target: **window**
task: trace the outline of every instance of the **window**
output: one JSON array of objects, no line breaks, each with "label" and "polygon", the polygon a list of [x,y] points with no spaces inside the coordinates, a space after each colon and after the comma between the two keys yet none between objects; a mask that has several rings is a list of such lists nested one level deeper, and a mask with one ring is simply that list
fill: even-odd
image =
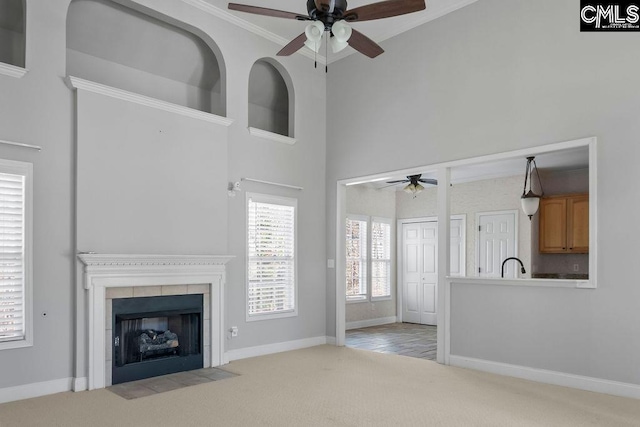
[{"label": "window", "polygon": [[294,199],[247,193],[248,281],[247,297],[248,301],[247,320],[258,320],[268,318],[285,317],[297,315],[296,264],[296,219],[297,201]]},{"label": "window", "polygon": [[366,216],[348,215],[346,223],[346,295],[347,301],[363,301],[379,299],[387,299],[391,297],[391,220],[383,218],[370,218]]},{"label": "window", "polygon": [[371,230],[371,256],[372,298],[391,297],[391,224],[389,220],[380,218],[373,218]]},{"label": "window", "polygon": [[32,345],[31,298],[31,267],[30,246],[31,218],[31,184],[32,165],[26,163],[0,160],[0,349],[22,347]]},{"label": "window", "polygon": [[347,264],[346,278],[347,300],[363,300],[367,298],[367,229],[368,222],[366,218],[352,217],[348,217],[346,223],[346,242]]}]

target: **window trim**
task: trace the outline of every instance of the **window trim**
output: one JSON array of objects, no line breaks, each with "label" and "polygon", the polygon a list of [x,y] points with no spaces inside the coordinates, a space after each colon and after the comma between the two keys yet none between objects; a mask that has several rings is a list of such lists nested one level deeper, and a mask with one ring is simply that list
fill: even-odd
[{"label": "window trim", "polygon": [[[294,198],[257,193],[246,192],[245,201],[245,299],[245,320],[249,322],[285,318],[298,316],[299,299],[298,284],[298,200]],[[293,254],[294,264],[294,283],[293,287],[294,297],[294,309],[285,311],[270,313],[265,313],[249,315],[249,291],[250,287],[249,276],[249,266],[250,260],[248,246],[249,217],[248,212],[250,198],[257,202],[289,206],[294,207],[294,250]]]},{"label": "window trim", "polygon": [[33,346],[33,279],[32,270],[33,266],[32,259],[33,203],[33,165],[30,163],[0,159],[0,173],[4,173],[17,175],[21,175],[25,177],[24,195],[25,205],[24,210],[25,214],[24,223],[24,265],[23,269],[24,275],[24,330],[25,334],[23,338],[8,340],[0,342],[0,351],[10,349],[29,347]]}]

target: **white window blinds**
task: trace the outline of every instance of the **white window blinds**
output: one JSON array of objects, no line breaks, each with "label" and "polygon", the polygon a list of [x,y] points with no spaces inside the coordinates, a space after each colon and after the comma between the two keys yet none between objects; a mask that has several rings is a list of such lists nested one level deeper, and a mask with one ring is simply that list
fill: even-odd
[{"label": "white window blinds", "polygon": [[372,297],[387,297],[391,295],[391,224],[382,219],[373,218],[372,222],[371,239],[371,255]]},{"label": "white window blinds", "polygon": [[4,173],[0,173],[0,342],[25,339],[25,334],[25,258],[25,176]]},{"label": "white window blinds", "polygon": [[347,265],[346,276],[346,293],[347,299],[365,299],[367,296],[367,219],[347,218],[346,225],[346,261]]},{"label": "white window blinds", "polygon": [[296,308],[295,239],[296,203],[295,199],[276,198],[268,196],[251,195],[248,199],[248,315],[252,316],[294,312]]}]

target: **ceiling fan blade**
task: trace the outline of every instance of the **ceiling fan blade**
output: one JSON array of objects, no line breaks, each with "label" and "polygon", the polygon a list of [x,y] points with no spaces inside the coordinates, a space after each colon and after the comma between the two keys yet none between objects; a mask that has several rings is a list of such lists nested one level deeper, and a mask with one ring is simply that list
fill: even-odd
[{"label": "ceiling fan blade", "polygon": [[438,183],[439,182],[435,179],[425,178],[424,179],[420,179],[418,180],[419,182],[426,183],[432,185],[437,185]]},{"label": "ceiling fan blade", "polygon": [[309,20],[311,19],[307,16],[296,13],[272,9],[254,6],[245,5],[234,3],[229,3],[227,7],[231,10],[261,15],[266,16],[300,20]]},{"label": "ceiling fan blade", "polygon": [[397,183],[388,185],[378,188],[380,190],[396,186],[399,184]]},{"label": "ceiling fan blade", "polygon": [[303,47],[306,40],[306,35],[307,34],[303,33],[297,37],[290,42],[281,49],[277,54],[277,56],[287,56],[291,55]]},{"label": "ceiling fan blade", "polygon": [[349,22],[374,20],[402,15],[423,10],[426,8],[425,0],[388,0],[359,7],[345,12],[344,19]]},{"label": "ceiling fan blade", "polygon": [[371,58],[374,58],[383,53],[384,51],[379,45],[365,35],[354,29],[352,29],[352,34],[348,41],[349,45],[363,54]]},{"label": "ceiling fan blade", "polygon": [[410,181],[408,180],[396,180],[394,181],[389,181],[385,183],[390,184],[394,184],[403,183],[407,183]]}]

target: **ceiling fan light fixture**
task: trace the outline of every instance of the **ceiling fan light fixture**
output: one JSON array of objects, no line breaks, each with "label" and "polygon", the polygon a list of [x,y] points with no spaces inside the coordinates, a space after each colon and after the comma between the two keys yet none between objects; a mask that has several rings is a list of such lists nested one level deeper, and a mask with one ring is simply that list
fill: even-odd
[{"label": "ceiling fan light fixture", "polygon": [[414,184],[410,183],[403,189],[403,191],[409,194],[414,194],[416,191],[416,187]]},{"label": "ceiling fan light fixture", "polygon": [[320,41],[325,30],[324,24],[320,21],[314,21],[308,25],[305,29],[305,34],[307,38],[307,41],[318,43],[318,45]]},{"label": "ceiling fan light fixture", "polygon": [[320,41],[315,42],[310,40],[306,40],[304,44],[307,47],[313,51],[317,53],[318,53],[320,49],[321,43]]},{"label": "ceiling fan light fixture", "polygon": [[415,194],[417,194],[423,191],[424,190],[424,186],[420,185],[422,184],[419,184],[419,183],[415,185]]},{"label": "ceiling fan light fixture", "polygon": [[348,42],[344,41],[345,42],[338,40],[335,36],[330,38],[330,43],[333,53],[337,53],[343,50],[348,46]]},{"label": "ceiling fan light fixture", "polygon": [[334,23],[331,28],[331,31],[334,37],[340,42],[346,43],[350,38],[352,34],[352,28],[344,21],[341,20]]}]

